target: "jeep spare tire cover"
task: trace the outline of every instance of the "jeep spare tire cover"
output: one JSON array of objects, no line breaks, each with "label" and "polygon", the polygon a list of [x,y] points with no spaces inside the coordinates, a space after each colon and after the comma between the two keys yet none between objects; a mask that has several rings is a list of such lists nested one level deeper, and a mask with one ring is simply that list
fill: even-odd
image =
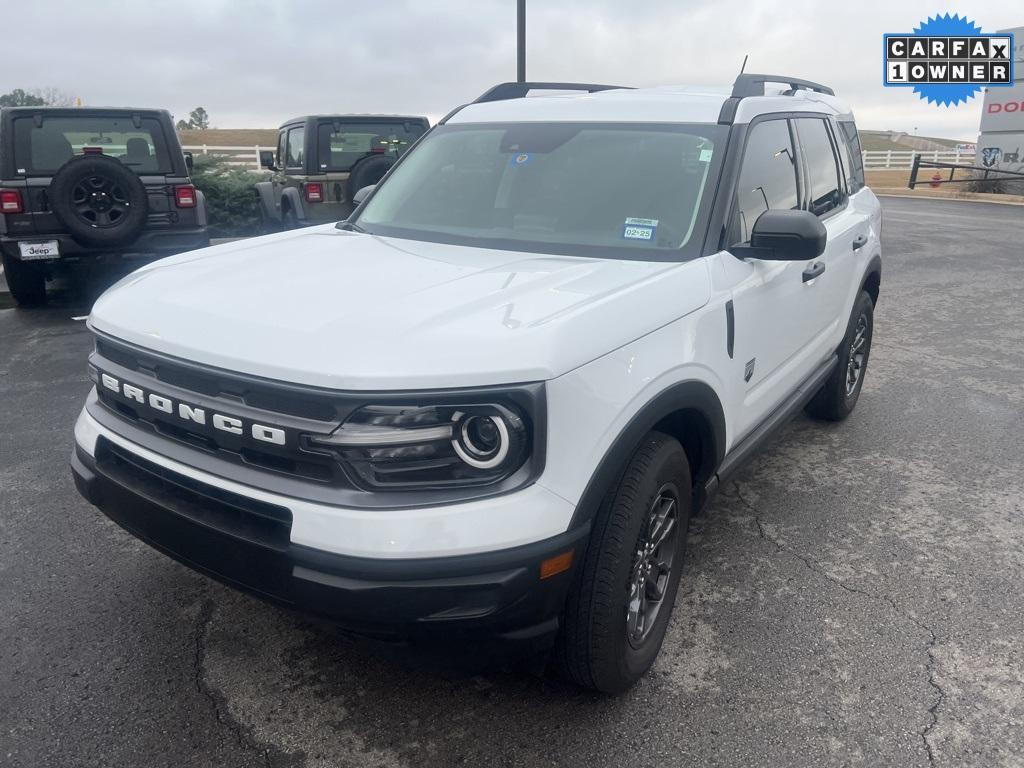
[{"label": "jeep spare tire cover", "polygon": [[101,155],[82,155],[69,160],[54,175],[50,190],[50,206],[57,218],[75,240],[83,245],[109,247],[127,244],[135,240],[141,232],[146,222],[148,210],[146,189],[137,175],[117,159]]},{"label": "jeep spare tire cover", "polygon": [[347,192],[348,200],[352,201],[356,193],[364,187],[377,184],[386,173],[396,162],[396,158],[383,155],[371,155],[360,160],[352,168],[347,184]]}]

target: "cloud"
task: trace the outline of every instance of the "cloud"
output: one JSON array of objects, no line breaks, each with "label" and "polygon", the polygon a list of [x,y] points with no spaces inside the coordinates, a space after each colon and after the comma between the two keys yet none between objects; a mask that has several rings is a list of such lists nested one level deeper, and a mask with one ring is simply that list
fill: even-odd
[{"label": "cloud", "polygon": [[[218,127],[271,127],[296,114],[323,112],[399,112],[439,117],[499,81],[515,78],[515,0],[453,0],[446,2],[319,0],[173,0],[95,0],[87,4],[71,0],[38,0],[4,6],[4,27],[22,31],[4,41],[7,59],[31,64],[0,73],[0,91],[53,85],[83,98],[85,103],[166,107],[180,117],[202,104]],[[947,2],[892,2],[822,3],[811,0],[648,0],[643,3],[602,0],[528,0],[528,75],[533,78],[648,85],[672,83],[730,84],[745,54],[751,55],[748,71],[779,71],[829,83],[851,103],[863,128],[890,128],[963,138],[976,135],[982,99],[952,109],[927,105],[906,89],[888,89],[881,86],[881,33],[910,30],[929,15],[947,11],[969,12],[986,31],[1024,24],[1024,14],[1016,0],[993,0],[967,8]],[[38,49],[40,39],[48,40],[44,56]]]}]

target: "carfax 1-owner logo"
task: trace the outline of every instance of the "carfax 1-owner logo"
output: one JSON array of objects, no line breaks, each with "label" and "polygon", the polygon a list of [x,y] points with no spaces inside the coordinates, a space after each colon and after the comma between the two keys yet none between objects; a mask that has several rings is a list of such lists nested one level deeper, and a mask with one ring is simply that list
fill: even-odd
[{"label": "carfax 1-owner logo", "polygon": [[911,33],[888,33],[883,35],[884,81],[885,86],[910,87],[923,99],[941,106],[954,106],[971,98],[983,88],[1000,86],[1009,87],[1014,84],[1013,57],[1014,42],[1012,33],[985,33],[972,21],[958,15],[945,15],[927,19]]}]

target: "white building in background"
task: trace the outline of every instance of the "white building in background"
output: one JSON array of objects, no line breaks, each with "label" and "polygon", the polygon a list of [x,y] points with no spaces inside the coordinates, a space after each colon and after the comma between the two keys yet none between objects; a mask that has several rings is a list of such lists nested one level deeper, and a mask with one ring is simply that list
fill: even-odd
[{"label": "white building in background", "polygon": [[998,87],[986,89],[980,126],[980,134],[978,144],[977,164],[987,167],[1024,172],[1024,27],[1000,31],[1014,33],[1014,70],[1015,84],[1011,87]]}]

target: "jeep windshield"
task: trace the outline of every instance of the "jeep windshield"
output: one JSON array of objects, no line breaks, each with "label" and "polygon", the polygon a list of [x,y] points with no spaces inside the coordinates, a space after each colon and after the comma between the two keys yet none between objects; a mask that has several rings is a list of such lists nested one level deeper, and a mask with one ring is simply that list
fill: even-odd
[{"label": "jeep windshield", "polygon": [[509,250],[643,260],[678,260],[699,254],[726,136],[722,126],[703,124],[514,123],[440,125],[397,165],[354,222],[361,230],[377,235]]},{"label": "jeep windshield", "polygon": [[15,167],[19,175],[52,175],[72,157],[86,153],[102,154],[116,158],[137,173],[167,174],[172,172],[170,159],[160,123],[156,118],[146,117],[136,120],[129,114],[102,116],[45,116],[40,121],[34,116],[18,117],[14,122]]}]

